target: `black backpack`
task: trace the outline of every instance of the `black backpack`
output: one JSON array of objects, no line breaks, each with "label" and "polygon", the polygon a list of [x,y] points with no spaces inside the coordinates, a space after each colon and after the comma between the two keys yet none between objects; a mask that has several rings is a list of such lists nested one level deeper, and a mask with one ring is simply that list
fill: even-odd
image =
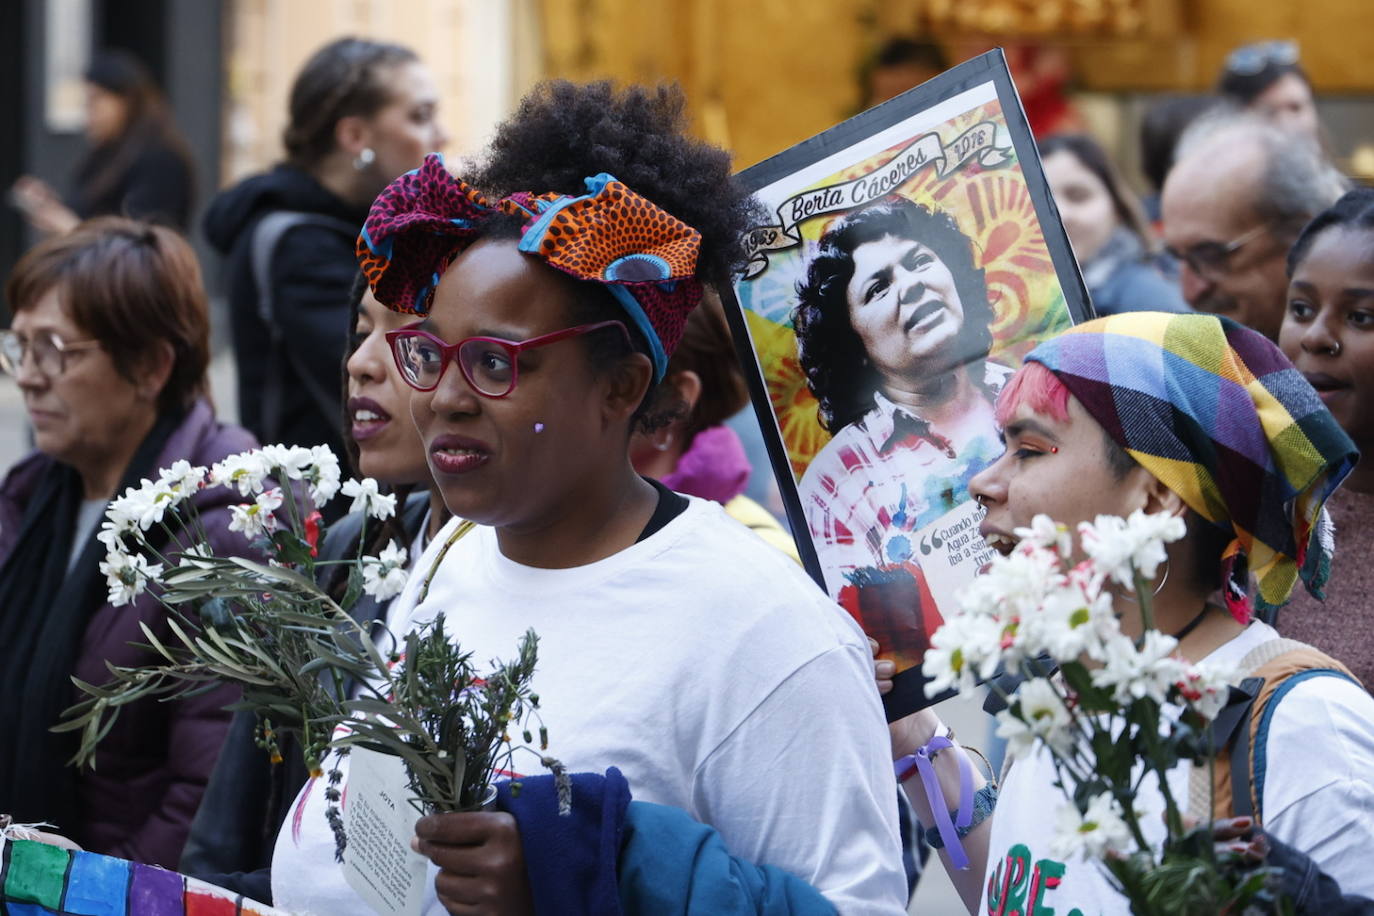
[{"label": "black backpack", "polygon": [[317,226],[335,231],[353,240],[359,228],[338,218],[312,213],[282,210],[268,213],[255,225],[250,242],[250,266],[257,297],[257,315],[268,331],[268,348],[261,404],[261,433],[265,444],[284,440],[286,431],[281,428],[284,369],[288,366],[311,402],[331,425],[338,425],[340,410],[338,392],[330,393],[306,371],[287,344],[275,313],[274,289],[270,278],[277,246],[288,231],[303,226]]}]

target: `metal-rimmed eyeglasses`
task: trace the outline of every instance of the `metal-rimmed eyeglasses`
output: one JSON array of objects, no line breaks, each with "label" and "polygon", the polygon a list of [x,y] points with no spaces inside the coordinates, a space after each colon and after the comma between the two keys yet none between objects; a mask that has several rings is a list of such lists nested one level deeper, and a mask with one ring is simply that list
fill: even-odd
[{"label": "metal-rimmed eyeglasses", "polygon": [[1269,224],[1259,224],[1227,243],[1205,241],[1192,245],[1181,251],[1166,245],[1164,250],[1168,255],[1185,264],[1196,274],[1202,277],[1214,280],[1227,274],[1229,262],[1234,254],[1268,230]]},{"label": "metal-rimmed eyeglasses", "polygon": [[38,332],[29,340],[12,330],[0,331],[0,369],[12,376],[17,376],[26,355],[31,355],[38,369],[47,377],[57,377],[65,373],[69,354],[100,347],[101,341],[93,339],[66,342],[57,332],[48,330]]},{"label": "metal-rimmed eyeglasses", "polygon": [[505,398],[515,389],[518,379],[518,359],[521,352],[615,326],[629,342],[628,330],[620,320],[610,320],[569,328],[521,341],[482,336],[470,337],[450,345],[431,333],[415,328],[405,328],[389,332],[385,335],[396,365],[404,381],[414,389],[428,392],[437,387],[450,361],[456,361],[463,375],[473,390],[483,396],[494,399]]}]

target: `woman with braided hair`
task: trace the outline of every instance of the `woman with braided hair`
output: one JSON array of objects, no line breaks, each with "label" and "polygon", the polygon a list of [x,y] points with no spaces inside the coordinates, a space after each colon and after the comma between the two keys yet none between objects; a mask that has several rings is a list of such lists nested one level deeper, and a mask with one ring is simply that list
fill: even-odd
[{"label": "woman with braided hair", "polygon": [[[554,82],[538,88],[497,132],[483,167],[459,180],[436,155],[389,187],[375,203],[359,241],[359,256],[381,303],[414,314],[417,323],[388,335],[434,478],[454,519],[437,534],[397,603],[410,609],[402,633],[445,613],[452,637],[478,658],[507,657],[527,628],[540,634],[536,687],[552,753],[572,772],[605,775],[606,799],[621,798],[626,783],[637,799],[683,810],[747,860],[806,881],[840,911],[903,914],[906,900],[886,735],[866,643],[856,625],[820,593],[796,564],[705,500],[680,496],[636,474],[629,458],[631,434],[666,421],[655,391],[704,286],[728,283],[753,206],[731,179],[728,154],[686,136],[681,92]],[[442,814],[420,820],[414,845],[435,864],[426,912],[616,912],[616,880],[598,881],[597,851],[617,850],[623,805],[581,822],[573,789],[574,818],[549,817],[539,827],[504,812]],[[336,863],[322,785],[301,792],[299,818],[280,832],[273,862],[274,903],[291,911],[365,912]],[[647,872],[660,897],[685,907],[691,894],[661,873]],[[589,826],[590,836],[557,845],[538,841],[574,822]],[[540,796],[527,778],[519,802]]]},{"label": "woman with braided hair", "polygon": [[225,256],[241,418],[261,441],[303,445],[325,444],[342,455],[337,374],[345,349],[346,305],[357,267],[352,243],[374,197],[393,178],[418,164],[426,152],[442,148],[448,139],[437,119],[438,94],[432,75],[407,47],[345,37],[320,48],[298,74],[290,92],[290,121],[283,137],[287,159],[265,174],[252,176],[214,198],[203,222],[207,238]]}]

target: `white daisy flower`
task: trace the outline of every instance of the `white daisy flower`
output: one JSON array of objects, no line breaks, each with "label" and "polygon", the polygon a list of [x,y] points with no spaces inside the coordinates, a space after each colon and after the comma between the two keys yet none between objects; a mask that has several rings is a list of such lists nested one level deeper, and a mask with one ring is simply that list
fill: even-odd
[{"label": "white daisy flower", "polygon": [[396,507],[396,499],[394,495],[380,493],[378,483],[372,478],[364,478],[360,480],[350,479],[342,484],[342,494],[353,499],[349,512],[366,511],[368,515],[379,520],[384,520],[394,515]]},{"label": "white daisy flower", "polygon": [[305,474],[305,478],[310,485],[310,496],[317,508],[326,505],[339,492],[341,476],[339,462],[337,458],[327,446],[317,445],[310,449],[312,466]]},{"label": "white daisy flower", "polygon": [[1059,810],[1050,849],[1052,855],[1061,860],[1081,856],[1088,859],[1099,859],[1111,852],[1128,852],[1131,848],[1132,836],[1117,804],[1109,793],[1101,793],[1090,801],[1086,812],[1080,813],[1073,803],[1066,803]]},{"label": "white daisy flower", "polygon": [[1164,513],[1148,514],[1136,509],[1127,519],[1100,514],[1094,523],[1084,522],[1079,525],[1080,542],[1084,552],[1093,560],[1099,572],[1129,589],[1133,589],[1136,572],[1145,580],[1153,580],[1158,567],[1167,559],[1163,544],[1181,539],[1186,534],[1186,525],[1180,517]]},{"label": "white daisy flower", "polygon": [[111,552],[99,566],[100,572],[105,575],[108,588],[108,602],[113,606],[118,607],[127,605],[145,591],[148,581],[157,579],[163,572],[162,564],[149,564],[143,555]]},{"label": "white daisy flower", "polygon": [[377,557],[365,556],[361,558],[363,581],[362,590],[380,602],[389,600],[399,594],[403,589],[408,577],[407,567],[409,560],[409,553],[393,539]]},{"label": "white daisy flower", "polygon": [[229,456],[213,466],[210,471],[210,483],[228,488],[236,488],[242,497],[262,492],[271,469],[260,449]]},{"label": "white daisy flower", "polygon": [[258,495],[253,503],[243,504],[230,507],[231,518],[228,530],[242,532],[244,537],[250,541],[277,529],[277,519],[273,513],[282,505],[283,497],[281,488],[274,488]]}]

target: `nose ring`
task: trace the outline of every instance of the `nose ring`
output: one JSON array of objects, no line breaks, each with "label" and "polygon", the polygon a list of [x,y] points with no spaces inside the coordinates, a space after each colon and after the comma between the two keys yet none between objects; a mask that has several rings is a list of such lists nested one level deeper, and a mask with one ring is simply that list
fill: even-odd
[{"label": "nose ring", "polygon": [[1332,356],[1340,355],[1342,347],[1339,341],[1332,341],[1328,349]]}]

